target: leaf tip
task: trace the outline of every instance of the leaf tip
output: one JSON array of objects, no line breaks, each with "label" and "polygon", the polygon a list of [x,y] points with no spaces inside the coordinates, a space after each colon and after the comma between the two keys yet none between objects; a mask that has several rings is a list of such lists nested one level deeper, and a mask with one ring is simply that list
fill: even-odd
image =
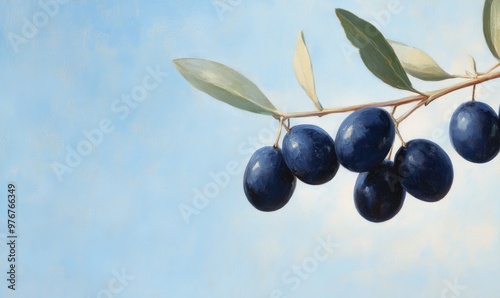
[{"label": "leaf tip", "polygon": [[346,18],[350,15],[354,15],[349,11],[341,8],[336,8],[335,11],[335,13],[339,19]]},{"label": "leaf tip", "polygon": [[173,59],[172,62],[179,72],[181,72],[181,71],[183,67],[183,61],[187,60],[185,59],[187,58],[175,58],[177,59]]},{"label": "leaf tip", "polygon": [[173,59],[172,62],[176,65],[177,65],[183,60],[185,60],[185,58],[175,58],[177,59]]}]

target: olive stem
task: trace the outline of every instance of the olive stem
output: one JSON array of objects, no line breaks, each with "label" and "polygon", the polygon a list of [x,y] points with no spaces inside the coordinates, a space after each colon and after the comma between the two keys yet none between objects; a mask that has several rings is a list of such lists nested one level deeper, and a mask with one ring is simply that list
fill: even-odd
[{"label": "olive stem", "polygon": [[289,131],[290,133],[290,120],[288,117],[287,122],[287,124],[282,123],[284,124],[283,125],[288,133]]},{"label": "olive stem", "polygon": [[493,66],[488,70],[487,70],[486,74],[490,73],[491,72],[495,69],[500,66],[500,63],[498,63]]},{"label": "olive stem", "polygon": [[278,148],[279,146],[279,142],[281,135],[282,131],[282,127],[284,126],[283,120],[284,122],[284,117],[280,117],[279,122],[280,122],[277,136],[273,146],[274,148]]},{"label": "olive stem", "polygon": [[400,99],[381,102],[375,102],[364,104],[355,105],[343,107],[323,109],[322,111],[294,112],[290,113],[285,113],[278,115],[281,117],[282,115],[285,119],[296,118],[309,117],[316,116],[321,117],[329,114],[338,113],[348,112],[357,110],[366,107],[382,107],[397,106],[401,105],[406,104],[420,100],[425,97],[419,94],[410,96]]},{"label": "olive stem", "polygon": [[425,105],[426,100],[424,99],[422,99],[422,100],[409,110],[397,119],[396,121],[398,124],[402,122],[404,120],[419,108],[424,105]]},{"label": "olive stem", "polygon": [[[395,126],[396,126],[397,122],[395,118],[395,114],[397,107],[398,106],[394,106],[392,110],[391,114],[390,114]],[[388,159],[391,160],[392,156],[393,149],[394,147],[394,142],[391,146],[390,150],[388,154]]]},{"label": "olive stem", "polygon": [[426,105],[427,105],[434,100],[450,93],[464,88],[482,83],[490,80],[495,79],[500,77],[500,72],[497,72],[493,73],[488,73],[481,75],[480,75],[476,78],[466,81],[460,83],[444,89],[438,91],[434,93],[430,93],[432,94],[427,100],[425,104]]},{"label": "olive stem", "polygon": [[402,144],[402,147],[406,147],[406,143],[402,137],[400,132],[399,129],[399,124],[397,124],[396,126],[395,124],[395,129],[396,133],[400,140]]},{"label": "olive stem", "polygon": [[472,78],[446,88],[433,91],[422,94],[411,95],[400,99],[355,105],[333,108],[327,108],[320,111],[295,112],[287,113],[278,112],[274,117],[286,120],[293,118],[310,117],[316,116],[320,117],[331,114],[355,111],[367,107],[396,107],[414,102],[418,102],[414,107],[397,119],[398,124],[400,123],[415,111],[423,105],[427,105],[436,99],[453,92],[461,89],[483,83],[484,82],[495,79],[500,78],[500,72],[496,72],[492,73],[491,71],[500,66],[500,63],[499,63],[483,74],[479,74],[476,78]]}]

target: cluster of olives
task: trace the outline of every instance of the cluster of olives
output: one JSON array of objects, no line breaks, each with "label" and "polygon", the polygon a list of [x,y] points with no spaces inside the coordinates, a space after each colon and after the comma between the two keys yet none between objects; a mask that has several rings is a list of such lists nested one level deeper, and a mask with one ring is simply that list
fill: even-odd
[{"label": "cluster of olives", "polygon": [[[381,222],[391,219],[400,211],[407,192],[418,199],[429,202],[436,202],[445,197],[452,185],[454,176],[452,163],[446,152],[434,142],[423,139],[414,139],[403,145],[396,153],[393,162],[386,159],[395,139],[395,126],[392,118],[386,110],[374,107],[367,107],[351,113],[341,124],[334,140],[324,129],[313,125],[298,125],[291,128],[282,141],[282,149],[272,146],[260,148],[251,157],[244,174],[244,191],[251,204],[260,211],[274,211],[283,207],[290,199],[295,189],[297,178],[303,182],[312,185],[319,185],[330,181],[336,174],[340,165],[353,172],[359,173],[354,189],[354,202],[357,210],[362,217],[373,222]],[[500,151],[500,120],[495,111],[487,104],[476,101],[469,101],[459,106],[452,116],[449,132],[451,141],[456,151],[466,160],[476,163],[484,163],[493,159]]]}]

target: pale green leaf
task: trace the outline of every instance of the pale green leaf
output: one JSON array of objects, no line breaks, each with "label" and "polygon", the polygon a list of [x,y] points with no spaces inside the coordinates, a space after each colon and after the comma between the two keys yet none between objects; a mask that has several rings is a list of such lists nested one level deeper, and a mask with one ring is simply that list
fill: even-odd
[{"label": "pale green leaf", "polygon": [[315,83],[312,65],[309,53],[304,39],[303,32],[300,32],[298,38],[294,58],[294,69],[297,80],[306,93],[314,103],[318,110],[323,110],[322,106],[317,96],[315,87]]},{"label": "pale green leaf", "polygon": [[177,69],[184,77],[188,81],[196,88],[221,101],[243,110],[261,114],[272,115],[276,115],[279,113],[273,105],[255,84],[238,72],[222,64],[208,60],[192,58],[184,58],[182,59],[177,59],[173,61]]},{"label": "pale green leaf", "polygon": [[399,42],[388,40],[389,44],[392,46],[403,67],[407,73],[416,78],[428,81],[437,81],[453,78],[456,76],[451,75],[442,69],[428,54],[421,50]]},{"label": "pale green leaf", "polygon": [[483,32],[488,46],[492,54],[498,59],[500,59],[500,0],[486,0],[483,12]]},{"label": "pale green leaf", "polygon": [[468,55],[470,58],[471,64],[474,74],[478,73],[477,72],[477,67],[476,62],[473,56],[472,55]]},{"label": "pale green leaf", "polygon": [[394,51],[380,31],[371,24],[348,11],[341,9],[336,9],[336,13],[345,31],[347,37],[354,46],[359,49],[360,55],[364,63],[373,74],[386,83],[396,88],[407,90],[420,93],[414,89],[404,69]]}]

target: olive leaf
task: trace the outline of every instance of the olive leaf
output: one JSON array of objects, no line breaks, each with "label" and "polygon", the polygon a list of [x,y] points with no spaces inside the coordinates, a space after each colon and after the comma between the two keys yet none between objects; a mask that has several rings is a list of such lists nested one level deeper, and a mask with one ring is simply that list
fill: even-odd
[{"label": "olive leaf", "polygon": [[452,78],[456,78],[442,69],[428,54],[421,50],[396,41],[387,40],[394,50],[404,69],[408,74],[416,78],[427,81],[438,81]]},{"label": "olive leaf", "polygon": [[473,56],[472,55],[468,55],[470,59],[472,68],[474,73],[477,73],[477,67],[476,62]]},{"label": "olive leaf", "polygon": [[315,83],[312,65],[309,53],[307,47],[305,43],[303,32],[301,31],[298,37],[296,48],[294,56],[294,69],[297,80],[306,93],[313,102],[318,110],[322,110],[323,108],[317,96],[315,87]]},{"label": "olive leaf", "polygon": [[420,93],[414,89],[404,69],[394,51],[380,31],[368,22],[358,17],[349,11],[341,9],[336,9],[336,14],[339,19],[347,37],[354,46],[359,49],[360,55],[364,63],[373,74],[386,83],[396,88]]},{"label": "olive leaf", "polygon": [[492,54],[498,59],[500,59],[500,0],[486,0],[483,12],[483,32],[488,46]]},{"label": "olive leaf", "polygon": [[173,59],[173,61],[176,67],[186,80],[196,88],[221,101],[240,109],[256,113],[274,116],[280,114],[277,110],[256,85],[243,75],[232,69],[222,64],[208,60],[192,58]]}]

